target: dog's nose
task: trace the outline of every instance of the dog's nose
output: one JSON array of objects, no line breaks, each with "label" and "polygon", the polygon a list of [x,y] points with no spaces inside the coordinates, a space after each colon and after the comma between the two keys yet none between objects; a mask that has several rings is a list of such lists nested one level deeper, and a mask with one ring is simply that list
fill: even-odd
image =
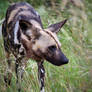
[{"label": "dog's nose", "polygon": [[65,58],[64,59],[64,64],[67,64],[69,61],[69,59]]}]

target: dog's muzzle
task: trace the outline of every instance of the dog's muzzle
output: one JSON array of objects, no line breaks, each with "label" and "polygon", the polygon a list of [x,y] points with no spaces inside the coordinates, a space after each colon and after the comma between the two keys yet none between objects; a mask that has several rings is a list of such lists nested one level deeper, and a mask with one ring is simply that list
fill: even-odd
[{"label": "dog's muzzle", "polygon": [[56,50],[53,54],[53,56],[48,56],[50,55],[46,56],[46,60],[54,65],[58,66],[63,65],[68,63],[69,61],[66,57],[61,51],[62,50]]}]

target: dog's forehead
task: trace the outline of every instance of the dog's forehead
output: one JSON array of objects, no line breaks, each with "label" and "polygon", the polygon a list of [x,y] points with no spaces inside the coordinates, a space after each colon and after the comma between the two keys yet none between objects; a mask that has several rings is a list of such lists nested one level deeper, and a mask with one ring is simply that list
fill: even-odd
[{"label": "dog's forehead", "polygon": [[39,38],[37,39],[36,40],[34,45],[33,46],[33,50],[37,51],[35,50],[40,49],[41,49],[42,52],[46,52],[45,51],[48,46],[55,45],[56,44],[52,37],[42,30],[43,31],[40,31],[41,34]]},{"label": "dog's forehead", "polygon": [[53,36],[50,36],[47,32],[43,30],[44,31],[40,31],[41,33],[41,35],[39,39],[38,40],[43,43],[47,46],[48,45],[49,46],[53,44],[53,45],[56,44],[55,40],[51,37]]},{"label": "dog's forehead", "polygon": [[60,47],[61,47],[61,44],[58,39],[56,33],[54,33],[49,30],[45,30],[44,32],[53,39],[56,45]]}]

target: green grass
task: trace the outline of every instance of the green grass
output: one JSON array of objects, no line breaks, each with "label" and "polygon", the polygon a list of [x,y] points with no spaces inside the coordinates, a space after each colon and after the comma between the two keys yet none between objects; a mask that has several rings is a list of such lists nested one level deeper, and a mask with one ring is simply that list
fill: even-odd
[{"label": "green grass", "polygon": [[[55,23],[59,21],[67,18],[69,19],[65,26],[62,28],[58,35],[58,37],[62,45],[61,48],[62,50],[69,59],[70,62],[66,65],[59,67],[52,65],[46,61],[44,62],[44,66],[46,71],[45,84],[45,88],[46,92],[92,92],[92,61],[91,63],[92,58],[90,58],[92,55],[92,38],[91,40],[92,34],[91,30],[92,28],[92,11],[91,13],[92,7],[92,2],[89,0],[84,1],[86,2],[82,2],[78,5],[83,4],[84,7],[81,8],[70,3],[69,4],[66,8],[65,6],[61,11],[62,6],[63,8],[63,4],[62,2],[57,6],[54,9],[50,7],[46,8],[48,7],[42,5],[40,6],[36,9],[39,13],[41,16],[41,18],[45,29],[48,25],[48,23],[50,24]],[[22,92],[39,92],[39,88],[37,76],[37,66],[35,61],[29,60],[28,63],[27,67],[26,67],[22,84],[21,83],[22,88]],[[13,71],[13,76],[11,86],[7,88],[5,86],[3,78],[5,69],[7,65],[6,61],[5,60],[4,50],[3,48],[2,39],[0,42],[0,92],[17,92],[16,89],[16,79],[15,74]],[[8,6],[7,1],[6,4],[5,8],[2,9],[3,14],[0,14],[0,19],[4,18],[6,10],[6,9]],[[2,3],[4,2],[0,3],[0,7],[3,7],[4,3]]]}]

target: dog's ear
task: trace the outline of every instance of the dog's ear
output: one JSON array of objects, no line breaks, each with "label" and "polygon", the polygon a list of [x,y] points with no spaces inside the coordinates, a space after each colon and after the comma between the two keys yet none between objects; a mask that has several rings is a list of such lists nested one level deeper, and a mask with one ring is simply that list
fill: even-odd
[{"label": "dog's ear", "polygon": [[26,30],[31,28],[32,26],[32,25],[29,21],[25,20],[19,20],[19,24],[20,28],[22,31],[26,31]]},{"label": "dog's ear", "polygon": [[21,34],[21,41],[26,50],[28,50],[30,44],[30,40],[28,40],[27,36],[22,33]]},{"label": "dog's ear", "polygon": [[56,33],[58,33],[61,28],[62,26],[63,28],[63,26],[67,21],[67,19],[66,19],[62,21],[51,25],[47,28],[49,31]]},{"label": "dog's ear", "polygon": [[29,35],[28,36],[36,38],[37,36],[37,39],[39,35],[40,37],[40,29],[34,26],[31,22],[25,20],[21,20],[20,19],[19,24],[21,31],[22,32],[25,34]]}]

